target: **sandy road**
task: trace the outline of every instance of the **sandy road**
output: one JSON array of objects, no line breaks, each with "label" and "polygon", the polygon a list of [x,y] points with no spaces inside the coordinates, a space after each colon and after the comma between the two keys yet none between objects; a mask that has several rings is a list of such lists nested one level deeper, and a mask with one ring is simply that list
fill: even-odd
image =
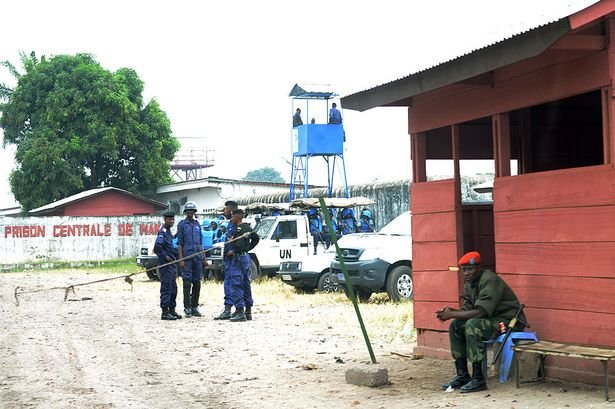
[{"label": "sandy road", "polygon": [[[285,303],[270,304],[263,299],[255,310],[255,320],[249,323],[218,322],[211,319],[218,312],[222,289],[214,288],[215,295],[203,300],[204,317],[171,322],[160,321],[157,305],[158,284],[138,277],[132,293],[126,283],[115,281],[82,288],[65,303],[61,291],[22,296],[20,306],[15,305],[13,295],[15,286],[61,285],[101,277],[77,272],[56,272],[29,274],[2,274],[0,282],[0,408],[325,408],[494,407],[519,408],[606,407],[600,387],[576,386],[554,382],[515,389],[512,382],[501,385],[492,381],[492,390],[467,396],[440,392],[439,383],[451,375],[451,363],[429,359],[411,360],[391,354],[391,350],[410,354],[412,345],[373,344],[379,361],[389,369],[391,385],[373,389],[346,385],[343,372],[351,365],[367,361],[368,357],[359,329],[354,324],[353,310],[349,305],[335,304],[313,305],[308,308]],[[352,326],[340,325],[339,315],[347,315]],[[254,286],[255,298],[259,300],[258,286]]]}]

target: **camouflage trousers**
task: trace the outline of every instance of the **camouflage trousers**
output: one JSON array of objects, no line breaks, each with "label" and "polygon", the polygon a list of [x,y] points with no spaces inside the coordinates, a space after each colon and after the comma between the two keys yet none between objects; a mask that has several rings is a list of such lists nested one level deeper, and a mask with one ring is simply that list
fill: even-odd
[{"label": "camouflage trousers", "polygon": [[473,363],[480,362],[486,358],[486,350],[483,342],[494,338],[498,333],[498,325],[502,318],[473,318],[466,320],[454,319],[451,323],[449,328],[450,346],[453,359],[466,358]]}]

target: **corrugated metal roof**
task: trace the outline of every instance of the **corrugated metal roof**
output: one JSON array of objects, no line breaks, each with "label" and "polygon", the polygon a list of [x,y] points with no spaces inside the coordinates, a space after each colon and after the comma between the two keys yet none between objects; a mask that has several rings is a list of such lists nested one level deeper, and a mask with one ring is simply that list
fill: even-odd
[{"label": "corrugated metal roof", "polygon": [[327,100],[333,98],[337,96],[337,94],[330,90],[331,86],[329,85],[307,84],[300,84],[296,83],[290,91],[289,96],[296,99],[318,99]]},{"label": "corrugated metal roof", "polygon": [[[263,195],[253,195],[237,198],[236,201],[241,205],[247,205],[256,202],[270,203],[289,202],[289,191],[284,192],[276,192]],[[364,195],[363,190],[366,189],[383,189],[405,185],[410,185],[410,180],[406,179],[402,180],[394,180],[354,185],[349,186],[349,189],[351,197],[360,195]],[[328,193],[328,188],[315,188],[308,191],[308,195],[310,198],[327,197]],[[335,187],[332,192],[332,197],[345,197],[346,192],[344,187]]]},{"label": "corrugated metal roof", "polygon": [[341,98],[342,108],[363,111],[379,106],[393,106],[397,105],[408,106],[408,99],[415,95],[471,78],[519,61],[538,55],[570,31],[569,19],[565,17],[530,29],[469,52],[406,76]]},{"label": "corrugated metal roof", "polygon": [[29,211],[29,214],[43,214],[48,213],[58,208],[92,197],[96,196],[108,191],[115,191],[122,194],[128,195],[140,200],[148,202],[161,209],[166,209],[166,204],[147,198],[137,195],[125,190],[113,187],[103,187],[101,188],[97,188],[84,191],[57,201],[48,204]]}]

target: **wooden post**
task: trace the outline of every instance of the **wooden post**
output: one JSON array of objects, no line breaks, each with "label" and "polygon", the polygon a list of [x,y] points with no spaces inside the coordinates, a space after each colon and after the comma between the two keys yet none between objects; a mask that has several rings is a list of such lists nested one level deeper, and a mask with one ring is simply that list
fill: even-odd
[{"label": "wooden post", "polygon": [[[460,160],[460,138],[459,125],[455,124],[451,126],[451,148],[454,167],[455,212],[456,232],[456,244],[457,258],[460,258],[463,254],[464,250],[462,198],[461,189]],[[464,284],[461,274],[458,274],[458,289],[460,294],[463,292]]]},{"label": "wooden post", "polygon": [[511,158],[510,143],[510,129],[509,112],[497,114],[492,116],[494,153],[495,159],[495,173],[496,178],[501,177],[510,176],[510,162]]},{"label": "wooden post", "polygon": [[520,155],[518,169],[518,173],[521,174],[531,173],[533,171],[532,138],[531,113],[529,108],[519,110]]},{"label": "wooden post", "polygon": [[412,171],[412,183],[424,182],[427,180],[426,171],[426,136],[424,132],[411,134],[411,149]]},{"label": "wooden post", "polygon": [[613,91],[613,87],[615,79],[615,17],[610,17],[606,19],[608,34],[608,57],[610,85],[607,90],[606,101],[603,99],[607,105],[606,110],[603,106],[603,135],[605,136],[604,145],[605,153],[604,151],[605,163],[612,163],[613,159],[615,156],[615,143],[613,143],[613,131],[615,131],[615,96]]},{"label": "wooden post", "polygon": [[602,117],[603,151],[603,163],[607,164],[611,163],[611,142],[610,133],[611,128],[610,119],[611,115],[610,110],[611,110],[612,92],[611,87],[601,89],[601,99]]}]

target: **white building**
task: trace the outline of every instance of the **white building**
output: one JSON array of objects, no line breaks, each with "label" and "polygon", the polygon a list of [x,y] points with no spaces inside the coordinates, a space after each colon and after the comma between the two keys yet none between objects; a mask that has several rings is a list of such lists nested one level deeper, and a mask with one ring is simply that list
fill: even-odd
[{"label": "white building", "polygon": [[286,192],[290,191],[290,185],[285,183],[258,182],[214,177],[208,177],[200,179],[185,181],[159,186],[156,190],[156,194],[151,196],[162,203],[169,203],[169,208],[179,213],[183,212],[183,205],[188,201],[194,201],[198,205],[198,214],[216,214],[216,209],[223,206],[225,201],[253,195],[261,195]]}]

